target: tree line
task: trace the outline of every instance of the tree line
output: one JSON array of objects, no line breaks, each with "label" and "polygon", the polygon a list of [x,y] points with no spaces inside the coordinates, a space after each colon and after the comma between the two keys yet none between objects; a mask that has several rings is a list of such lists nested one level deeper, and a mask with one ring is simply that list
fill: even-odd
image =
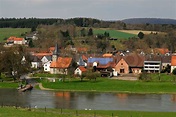
[{"label": "tree line", "polygon": [[72,18],[68,19],[50,18],[41,19],[39,18],[0,18],[0,28],[35,28],[39,26],[40,25],[69,25],[67,24],[74,25],[80,27],[87,27],[104,28],[113,28],[119,30],[142,30],[159,31],[167,31],[171,30],[176,29],[176,25],[172,24],[148,24],[150,23],[142,24],[129,24],[125,23],[122,21],[105,21],[97,19],[89,18]]}]

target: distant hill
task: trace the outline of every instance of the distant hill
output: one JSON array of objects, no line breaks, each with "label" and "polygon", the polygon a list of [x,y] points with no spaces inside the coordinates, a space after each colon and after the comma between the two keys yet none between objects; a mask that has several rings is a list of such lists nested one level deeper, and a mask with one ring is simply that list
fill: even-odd
[{"label": "distant hill", "polygon": [[133,18],[129,19],[125,19],[121,21],[128,24],[147,24],[145,23],[154,24],[176,24],[176,20],[174,19],[167,19],[153,18]]}]

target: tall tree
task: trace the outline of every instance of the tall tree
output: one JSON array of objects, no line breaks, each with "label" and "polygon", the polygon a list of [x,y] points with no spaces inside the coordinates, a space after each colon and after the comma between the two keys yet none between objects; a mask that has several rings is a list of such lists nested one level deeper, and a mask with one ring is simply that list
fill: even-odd
[{"label": "tall tree", "polygon": [[29,61],[26,61],[28,60],[22,62],[23,55],[24,56],[26,55],[22,52],[24,51],[19,51],[22,50],[18,47],[19,48],[10,48],[5,51],[2,54],[1,52],[1,57],[0,57],[2,61],[0,61],[1,68],[1,72],[5,72],[12,76],[12,77],[14,80],[19,79],[21,75],[27,73],[30,69],[30,65]]},{"label": "tall tree", "polygon": [[139,32],[138,35],[138,36],[141,40],[142,38],[143,40],[144,34],[143,32]]},{"label": "tall tree", "polygon": [[88,36],[93,36],[93,29],[91,27],[88,31]]}]

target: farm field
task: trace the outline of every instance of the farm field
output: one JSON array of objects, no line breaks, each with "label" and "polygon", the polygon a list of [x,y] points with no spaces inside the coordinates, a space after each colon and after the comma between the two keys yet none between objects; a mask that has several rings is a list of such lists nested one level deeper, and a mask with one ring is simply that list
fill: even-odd
[{"label": "farm field", "polygon": [[98,29],[94,28],[93,31],[94,34],[105,34],[103,33],[107,32],[111,35],[109,36],[113,38],[124,39],[129,39],[127,38],[138,36],[135,34],[129,33],[116,30],[110,29],[102,29],[104,28]]},{"label": "farm field", "polygon": [[9,38],[10,36],[14,36],[21,37],[21,33],[22,34],[26,32],[29,32],[30,30],[30,28],[0,28],[0,42],[3,42],[5,38]]},{"label": "farm field", "polygon": [[[139,32],[143,32],[145,34],[151,34],[152,31],[148,31],[136,30],[118,30],[118,31],[131,34],[138,35]],[[164,34],[166,33],[162,32],[153,31],[153,33],[157,33],[156,32],[160,34]]]}]

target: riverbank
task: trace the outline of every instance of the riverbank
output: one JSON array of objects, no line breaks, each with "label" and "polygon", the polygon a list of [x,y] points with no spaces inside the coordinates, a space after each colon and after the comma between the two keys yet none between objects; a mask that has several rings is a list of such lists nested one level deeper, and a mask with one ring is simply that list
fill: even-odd
[{"label": "riverbank", "polygon": [[152,112],[134,111],[112,111],[94,110],[79,110],[55,109],[51,109],[45,108],[41,109],[35,108],[29,108],[11,107],[2,107],[1,105],[0,112],[0,117],[21,117],[25,115],[25,117],[29,117],[33,116],[38,117],[50,117],[48,116],[57,117],[70,117],[68,116],[75,117],[88,117],[92,116],[101,117],[174,117],[176,116],[176,112]]},{"label": "riverbank", "polygon": [[0,82],[0,88],[18,88],[18,86],[19,84],[15,82]]},{"label": "riverbank", "polygon": [[43,80],[41,81],[42,85],[43,88],[40,87],[40,89],[48,88],[47,89],[47,90],[52,89],[52,90],[61,91],[78,91],[101,92],[109,92],[128,93],[138,93],[143,94],[148,93],[165,94],[163,93],[175,94],[176,92],[176,86],[175,82],[162,82],[154,81],[150,82],[142,81],[126,81],[114,79],[100,78],[99,77],[96,81],[92,80],[93,81],[87,80],[80,81],[80,79],[71,79],[67,80],[64,82],[56,79],[55,82],[50,82],[46,80]]}]

